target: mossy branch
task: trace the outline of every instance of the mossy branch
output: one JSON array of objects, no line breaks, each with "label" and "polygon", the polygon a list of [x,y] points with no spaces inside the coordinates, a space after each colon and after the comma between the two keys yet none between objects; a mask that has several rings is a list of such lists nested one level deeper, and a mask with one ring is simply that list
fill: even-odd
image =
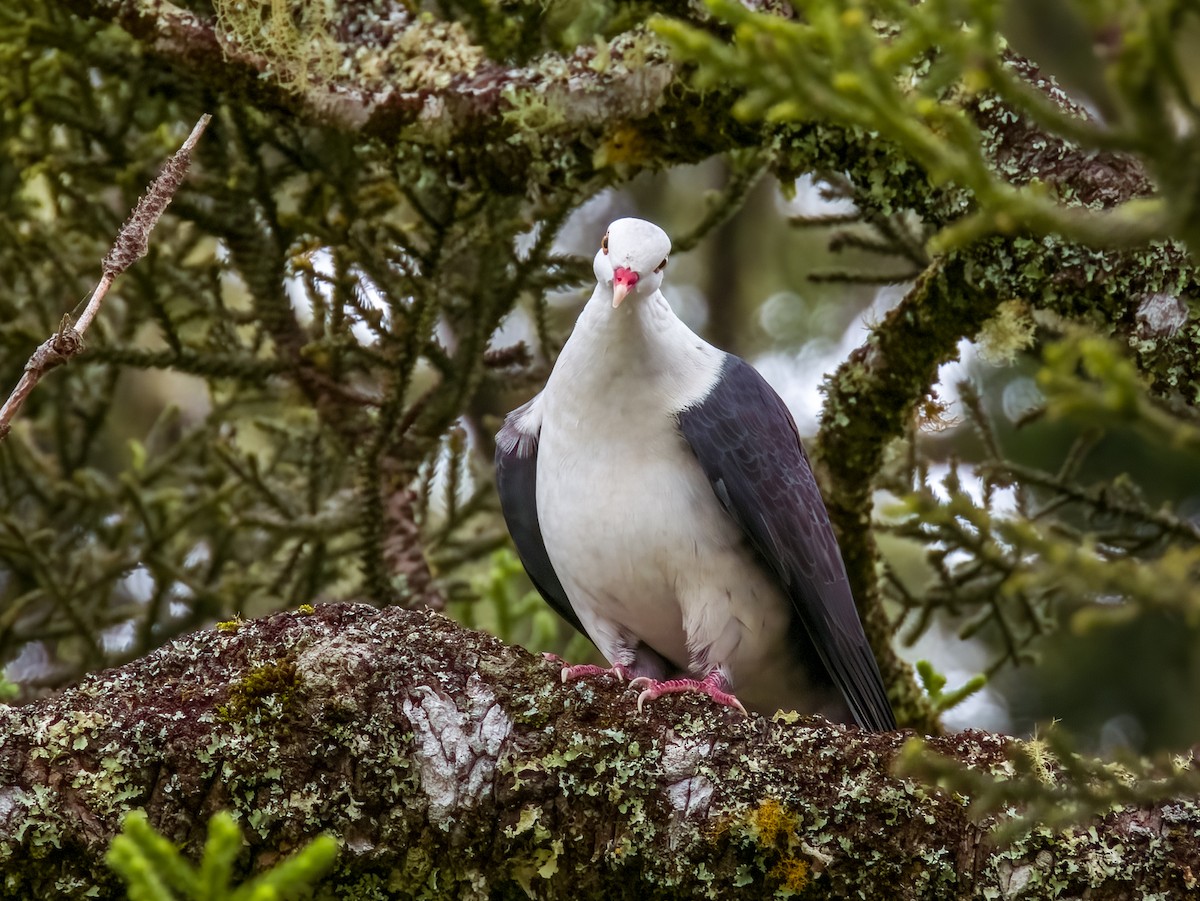
[{"label": "mossy branch", "polygon": [[[113,844],[113,856],[166,887],[209,881],[268,880],[279,857],[326,831],[343,847],[334,868],[316,887],[321,896],[410,898],[463,896],[567,898],[720,898],[804,890],[828,897],[886,897],[903,901],[999,897],[1019,869],[1027,880],[1100,901],[1127,897],[1131,889],[1183,898],[1200,845],[1200,804],[1161,792],[1129,795],[1124,806],[1094,804],[1052,830],[1038,825],[996,841],[994,819],[958,781],[953,794],[892,770],[901,761],[941,780],[947,759],[1002,786],[1028,746],[982,732],[928,740],[928,752],[913,754],[906,733],[871,734],[809,718],[741,718],[696,697],[665,699],[640,716],[632,695],[608,680],[562,686],[557,666],[430,613],[332,604],[193,634],[130,665],[87,678],[80,686],[24,707],[0,707],[0,876],[8,892],[21,897],[116,898],[122,895],[103,858],[124,820],[132,836]],[[1067,790],[1064,766],[1044,766],[1040,794],[1020,779],[1016,812]],[[237,828],[212,814],[225,810],[244,826],[244,842],[230,841]],[[130,809],[141,809],[160,835],[125,817]],[[1082,761],[1077,766],[1099,774],[1104,765]]]},{"label": "mossy branch", "polygon": [[[1138,247],[1152,240],[1177,236],[1193,242],[1193,193],[1184,189],[1150,198],[1134,198],[1104,210],[1088,210],[1020,174],[1015,179],[999,169],[973,112],[996,101],[985,94],[996,80],[1000,95],[1043,127],[1061,126],[1072,141],[1103,131],[1085,128],[1086,115],[1059,92],[1053,100],[1020,81],[997,27],[996,5],[947,6],[801,2],[802,17],[793,21],[749,10],[734,0],[707,0],[708,9],[735,30],[732,43],[698,26],[659,17],[652,26],[684,60],[698,64],[697,80],[702,87],[735,84],[742,92],[733,112],[744,119],[777,123],[822,120],[877,133],[914,159],[934,185],[949,185],[967,192],[972,210],[931,237],[930,251],[941,254],[993,234],[1053,234],[1094,247]],[[1151,104],[1143,92],[1137,96],[1138,113],[1095,144],[1096,149],[1137,148],[1165,185],[1189,177],[1170,170],[1187,150],[1189,138],[1160,125],[1171,107],[1168,97],[1155,95]],[[1155,39],[1148,48],[1125,49],[1122,64],[1137,62],[1150,73],[1138,73],[1143,78],[1165,75],[1173,64],[1175,49]],[[1145,84],[1118,81],[1131,95]],[[1162,144],[1147,143],[1148,134],[1162,139]]]},{"label": "mossy branch", "polygon": [[[225,90],[236,90],[301,111],[308,119],[345,131],[390,139],[405,136],[420,143],[444,146],[491,131],[513,131],[512,125],[535,125],[566,133],[603,130],[615,108],[631,120],[653,114],[674,74],[674,66],[654,39],[636,27],[621,33],[601,49],[590,41],[568,53],[550,52],[524,66],[491,60],[460,23],[440,21],[397,4],[382,16],[374,4],[313,5],[322,12],[300,17],[267,15],[258,3],[217,2],[217,16],[206,16],[173,5],[134,0],[68,0],[78,12],[120,24],[159,57],[184,66]],[[638,60],[635,72],[624,64],[625,58]]]},{"label": "mossy branch", "polygon": [[854,592],[901,721],[931,731],[938,729],[936,714],[926,696],[913,679],[911,669],[897,660],[888,645],[892,627],[884,620],[876,572],[877,549],[871,525],[871,488],[888,444],[905,433],[918,404],[934,382],[938,366],[952,358],[961,339],[975,333],[998,303],[973,289],[959,260],[932,263],[901,302],[827,381],[824,412],[816,453],[829,479],[828,506],[839,531],[840,543]]}]

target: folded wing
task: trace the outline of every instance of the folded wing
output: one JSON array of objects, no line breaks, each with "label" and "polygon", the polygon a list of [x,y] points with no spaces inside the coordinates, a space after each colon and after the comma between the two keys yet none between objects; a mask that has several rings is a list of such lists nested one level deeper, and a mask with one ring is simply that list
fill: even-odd
[{"label": "folded wing", "polygon": [[775,576],[811,641],[795,651],[810,654],[814,648],[861,726],[877,731],[895,729],[895,721],[876,662],[859,619],[834,533],[794,422],[784,403],[754,368],[730,354],[715,387],[703,401],[679,413],[679,429],[698,460],[723,508],[743,529],[763,565]]},{"label": "folded wing", "polygon": [[546,551],[538,518],[536,496],[538,434],[541,422],[531,414],[536,398],[509,414],[497,438],[495,459],[498,492],[503,515],[522,563],[535,587],[550,606],[577,630],[586,635]]}]

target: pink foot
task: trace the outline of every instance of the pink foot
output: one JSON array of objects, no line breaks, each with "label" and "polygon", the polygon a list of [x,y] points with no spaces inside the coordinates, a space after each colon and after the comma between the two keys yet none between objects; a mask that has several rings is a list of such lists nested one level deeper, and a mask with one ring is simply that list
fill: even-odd
[{"label": "pink foot", "polygon": [[665,695],[692,692],[698,692],[706,695],[719,704],[737,709],[744,715],[748,715],[741,702],[727,690],[730,688],[728,681],[715,669],[704,680],[686,679],[674,679],[666,681],[657,681],[644,676],[631,680],[630,687],[644,687],[638,697],[638,711],[642,711],[644,703],[648,700],[654,700]]},{"label": "pink foot", "polygon": [[564,684],[583,678],[591,676],[613,676],[620,682],[628,681],[632,676],[632,672],[625,666],[617,664],[610,668],[590,664],[574,665],[568,665],[560,658],[552,654],[543,654],[545,658],[554,663],[562,664],[561,679]]}]

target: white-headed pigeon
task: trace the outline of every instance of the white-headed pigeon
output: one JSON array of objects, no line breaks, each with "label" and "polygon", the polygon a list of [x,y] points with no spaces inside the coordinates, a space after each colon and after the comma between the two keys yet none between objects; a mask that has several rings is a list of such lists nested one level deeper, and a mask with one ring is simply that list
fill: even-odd
[{"label": "white-headed pigeon", "polygon": [[793,419],[777,394],[749,364],[704,342],[676,316],[659,290],[671,245],[665,232],[648,221],[630,218],[613,221],[593,262],[598,283],[542,392],[509,415],[497,438],[497,478],[503,513],[524,566],[548,604],[589,637],[613,667],[566,666],[563,679],[608,672],[643,688],[637,704],[670,693],[699,690],[721,704],[771,713],[778,709],[815,713],[876,731],[895,728],[894,717],[853,601],[839,549]]}]

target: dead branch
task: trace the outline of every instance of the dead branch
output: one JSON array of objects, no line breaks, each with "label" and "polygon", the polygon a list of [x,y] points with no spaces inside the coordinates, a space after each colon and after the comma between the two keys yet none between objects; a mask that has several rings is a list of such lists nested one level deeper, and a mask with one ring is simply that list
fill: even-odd
[{"label": "dead branch", "polygon": [[150,233],[182,183],[190,163],[192,151],[212,117],[206,113],[199,120],[179,150],[170,158],[124,224],[103,262],[103,274],[76,323],[72,323],[70,314],[64,316],[57,332],[41,345],[30,358],[18,383],[0,409],[0,441],[11,431],[11,423],[41,378],[51,370],[66,363],[85,349],[84,334],[99,311],[102,302],[115,279],[147,252]]}]

